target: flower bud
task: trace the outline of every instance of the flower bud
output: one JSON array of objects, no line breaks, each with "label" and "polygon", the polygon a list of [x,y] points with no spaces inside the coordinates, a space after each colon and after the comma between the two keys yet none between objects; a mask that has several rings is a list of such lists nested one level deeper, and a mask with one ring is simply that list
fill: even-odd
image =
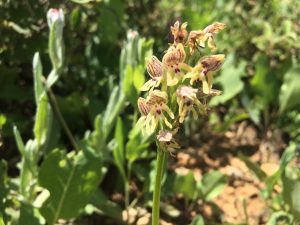
[{"label": "flower bud", "polygon": [[52,8],[48,10],[47,16],[47,20],[49,28],[51,29],[52,25],[56,22],[60,25],[58,26],[61,27],[61,30],[64,25],[64,17],[63,10],[61,9],[54,9]]}]

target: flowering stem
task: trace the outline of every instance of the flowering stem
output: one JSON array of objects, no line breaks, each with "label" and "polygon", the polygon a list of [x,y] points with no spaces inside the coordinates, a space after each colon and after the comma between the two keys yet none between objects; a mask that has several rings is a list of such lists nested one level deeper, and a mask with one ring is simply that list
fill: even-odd
[{"label": "flowering stem", "polygon": [[161,183],[163,172],[163,168],[166,156],[166,154],[164,150],[159,147],[159,145],[157,145],[158,147],[157,159],[156,163],[156,167],[155,184],[153,196],[152,218],[152,225],[159,225],[159,219],[160,203],[160,199]]}]

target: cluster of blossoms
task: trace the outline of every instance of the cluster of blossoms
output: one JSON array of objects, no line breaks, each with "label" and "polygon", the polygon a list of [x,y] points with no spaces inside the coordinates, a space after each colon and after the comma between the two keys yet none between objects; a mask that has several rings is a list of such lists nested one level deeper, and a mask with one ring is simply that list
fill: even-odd
[{"label": "cluster of blossoms", "polygon": [[147,98],[138,98],[138,105],[141,115],[138,123],[143,127],[142,132],[149,134],[156,133],[157,141],[161,148],[173,153],[179,146],[174,139],[174,135],[189,114],[192,114],[193,118],[197,119],[199,115],[206,114],[207,108],[205,103],[207,97],[221,95],[220,91],[212,89],[214,72],[219,70],[225,58],[224,54],[218,54],[201,57],[195,66],[189,65],[188,60],[199,48],[205,48],[206,44],[211,51],[216,51],[216,45],[213,36],[225,28],[225,24],[221,23],[214,23],[208,26],[203,30],[192,31],[188,33],[187,29],[187,23],[180,24],[178,21],[171,27],[171,32],[173,36],[174,40],[165,53],[161,61],[155,56],[148,60],[147,67],[147,71],[151,79],[142,86],[141,91],[148,92]]}]

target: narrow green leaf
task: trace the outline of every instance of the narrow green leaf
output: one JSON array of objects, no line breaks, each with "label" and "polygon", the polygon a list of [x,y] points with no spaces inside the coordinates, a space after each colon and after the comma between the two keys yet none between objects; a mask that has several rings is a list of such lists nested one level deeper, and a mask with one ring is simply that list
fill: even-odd
[{"label": "narrow green leaf", "polygon": [[265,181],[267,186],[268,193],[271,194],[272,191],[274,186],[278,181],[281,177],[286,167],[296,154],[296,144],[293,143],[292,142],[284,152],[281,158],[280,162],[280,166],[277,172],[271,176],[267,177]]},{"label": "narrow green leaf", "polygon": [[18,149],[22,156],[23,157],[29,161],[29,158],[26,157],[25,149],[23,140],[22,139],[17,127],[15,126],[14,125],[13,130],[15,138],[15,140],[17,144]]},{"label": "narrow green leaf", "polygon": [[45,188],[50,192],[50,196],[46,201],[40,210],[42,215],[46,218],[47,223],[51,225],[55,223],[59,219],[70,219],[78,216],[83,208],[90,200],[90,199],[98,185],[101,177],[101,157],[93,151],[88,149],[80,152],[75,155],[74,152],[69,153],[67,156],[63,150],[57,149],[50,153],[41,166],[39,174],[39,182],[41,186]]},{"label": "narrow green leaf", "polygon": [[117,167],[122,176],[125,182],[126,180],[126,174],[124,169],[125,163],[125,156],[124,141],[123,124],[122,119],[119,117],[117,120],[117,122],[115,130],[115,139],[116,145],[113,151],[113,156]]},{"label": "narrow green leaf", "polygon": [[122,209],[115,203],[109,200],[107,196],[99,189],[97,189],[93,195],[91,199],[91,204],[103,213],[108,216],[120,222],[122,221]]},{"label": "narrow green leaf", "polygon": [[39,54],[40,53],[36,52],[33,58],[33,69],[34,81],[34,85],[35,99],[37,106],[39,103],[40,97],[41,97],[44,91],[44,88],[42,82],[42,78],[43,74],[42,70],[42,66]]},{"label": "narrow green leaf", "polygon": [[35,122],[34,129],[34,134],[38,144],[38,146],[43,145],[46,141],[48,131],[49,132],[50,132],[52,120],[52,111],[49,103],[48,102],[48,98],[45,92],[44,92],[40,98],[38,102],[38,106],[37,109]]},{"label": "narrow green leaf", "polygon": [[247,157],[242,154],[239,154],[239,158],[243,161],[244,161],[247,166],[257,177],[260,181],[264,181],[264,178],[265,180],[267,176],[265,172],[262,170],[261,169],[258,165],[254,163]]}]

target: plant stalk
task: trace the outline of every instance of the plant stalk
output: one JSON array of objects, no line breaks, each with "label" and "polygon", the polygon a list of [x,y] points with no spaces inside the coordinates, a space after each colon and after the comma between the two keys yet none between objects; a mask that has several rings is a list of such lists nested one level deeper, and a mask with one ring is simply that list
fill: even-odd
[{"label": "plant stalk", "polygon": [[156,167],[155,184],[153,196],[152,216],[152,225],[159,225],[159,221],[160,205],[160,201],[161,183],[161,179],[162,181],[164,163],[166,156],[166,154],[157,144],[158,148],[157,156]]},{"label": "plant stalk", "polygon": [[54,111],[54,112],[63,128],[73,147],[76,151],[80,150],[68,126],[63,117],[59,108],[55,97],[51,89],[49,88],[47,92],[49,99],[49,101]]}]

